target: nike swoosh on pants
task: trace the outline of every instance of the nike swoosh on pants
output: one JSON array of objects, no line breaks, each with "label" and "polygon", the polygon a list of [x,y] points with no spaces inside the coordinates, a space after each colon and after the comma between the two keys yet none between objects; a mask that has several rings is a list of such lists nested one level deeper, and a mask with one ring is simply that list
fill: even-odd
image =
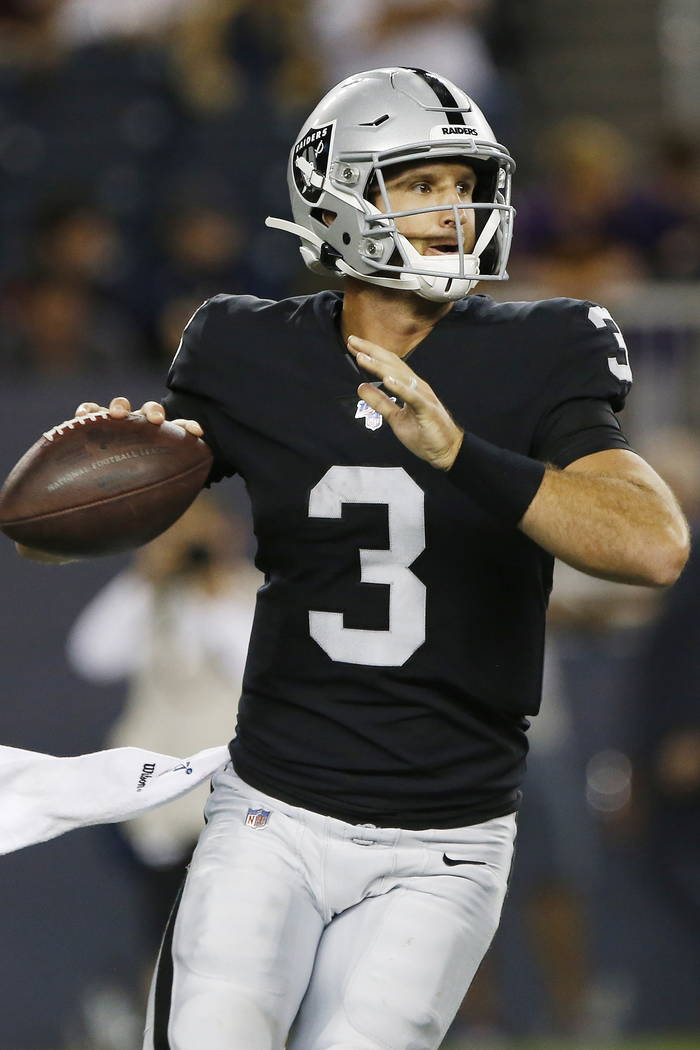
[{"label": "nike swoosh on pants", "polygon": [[475,865],[485,865],[486,862],[463,859],[456,859],[448,857],[446,854],[443,854],[443,860],[446,865],[451,866],[466,864]]}]

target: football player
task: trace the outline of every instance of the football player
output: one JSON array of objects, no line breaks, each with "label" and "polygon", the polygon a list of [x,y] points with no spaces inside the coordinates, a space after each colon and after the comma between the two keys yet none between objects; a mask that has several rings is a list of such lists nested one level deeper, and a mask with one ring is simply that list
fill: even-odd
[{"label": "football player", "polygon": [[[388,68],[357,74],[330,91],[302,128],[288,161],[293,221],[270,219],[269,224],[299,236],[305,264],[328,275],[343,289],[276,302],[245,295],[217,295],[191,318],[171,368],[164,405],[149,401],[141,410],[155,425],[168,416],[207,440],[215,456],[211,482],[239,472],[251,496],[259,566],[267,578],[258,599],[231,761],[215,775],[203,833],[165,936],[150,999],[145,1047],[162,1050],[433,1050],[440,1045],[498,925],[513,853],[529,717],[539,709],[545,612],[555,556],[590,574],[658,587],[674,582],[688,557],[687,525],[668,487],[630,447],[617,421],[632,379],[623,336],[604,306],[573,300],[498,303],[471,292],[478,282],[505,280],[513,218],[510,191],[514,162],[473,101],[449,81],[420,69]],[[128,401],[117,397],[109,408],[114,417],[127,415]]]}]

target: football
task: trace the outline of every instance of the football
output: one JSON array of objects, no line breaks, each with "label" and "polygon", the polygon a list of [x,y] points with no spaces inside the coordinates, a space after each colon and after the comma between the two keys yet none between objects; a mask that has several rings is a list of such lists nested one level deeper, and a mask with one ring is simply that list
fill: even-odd
[{"label": "football", "polygon": [[30,448],[11,471],[0,493],[0,528],[12,540],[49,553],[69,557],[101,556],[135,548],[153,539],[179,518],[201,490],[212,465],[212,455],[206,443],[173,423],[154,424],[135,412],[122,419],[113,419],[105,411],[71,419],[49,430]]}]

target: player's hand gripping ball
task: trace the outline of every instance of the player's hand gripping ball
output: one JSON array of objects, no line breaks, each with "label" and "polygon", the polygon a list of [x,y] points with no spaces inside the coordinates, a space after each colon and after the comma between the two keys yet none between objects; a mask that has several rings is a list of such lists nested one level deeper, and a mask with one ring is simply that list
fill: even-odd
[{"label": "player's hand gripping ball", "polygon": [[6,535],[20,544],[53,554],[74,557],[107,555],[146,544],[176,521],[199,493],[210,471],[213,456],[205,442],[170,421],[155,425],[140,413],[131,413],[117,420],[104,411],[80,415],[48,431],[25,453],[10,473],[0,493],[0,527]]}]

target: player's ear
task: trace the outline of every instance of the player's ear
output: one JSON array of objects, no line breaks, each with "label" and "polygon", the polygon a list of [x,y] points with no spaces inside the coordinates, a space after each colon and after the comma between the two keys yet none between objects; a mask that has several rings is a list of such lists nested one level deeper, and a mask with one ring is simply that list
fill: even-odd
[{"label": "player's ear", "polygon": [[321,211],[321,218],[325,225],[330,227],[337,217],[337,213],[330,210],[325,210],[325,209]]}]

